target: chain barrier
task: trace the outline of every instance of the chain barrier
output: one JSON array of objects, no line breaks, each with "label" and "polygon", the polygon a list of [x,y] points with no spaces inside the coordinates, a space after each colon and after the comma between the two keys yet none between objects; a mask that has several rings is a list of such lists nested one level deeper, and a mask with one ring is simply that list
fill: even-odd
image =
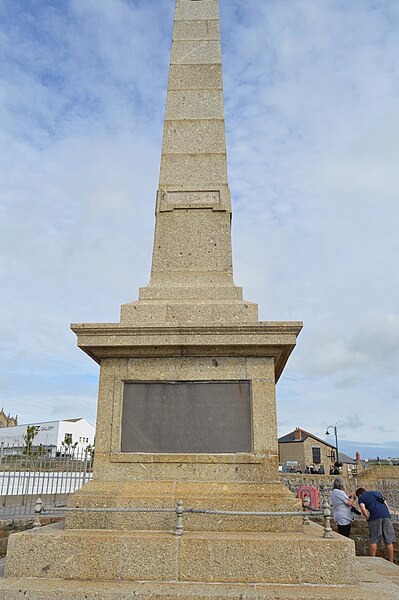
[{"label": "chain barrier", "polygon": [[181,499],[178,500],[176,508],[120,507],[88,507],[84,508],[76,507],[45,507],[41,497],[37,499],[35,505],[35,516],[34,527],[41,527],[40,518],[41,514],[59,512],[61,508],[63,512],[70,513],[78,512],[81,513],[175,513],[176,517],[176,521],[175,536],[182,536],[184,532],[183,519],[183,514],[194,514],[236,516],[275,517],[289,517],[302,516],[304,525],[310,525],[309,516],[324,516],[324,524],[323,537],[330,540],[333,536],[330,524],[331,512],[327,496],[323,497],[323,510],[308,510],[309,503],[308,499],[304,499],[303,504],[304,510],[300,511],[236,511],[193,508],[185,508]]}]

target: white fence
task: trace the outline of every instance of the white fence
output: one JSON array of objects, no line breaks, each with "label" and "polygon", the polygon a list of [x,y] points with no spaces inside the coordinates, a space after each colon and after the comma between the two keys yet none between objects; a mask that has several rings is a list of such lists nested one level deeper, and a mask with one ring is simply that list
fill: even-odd
[{"label": "white fence", "polygon": [[42,497],[48,506],[64,505],[69,494],[79,489],[92,478],[93,451],[78,451],[64,448],[60,450],[50,449],[43,452],[33,449],[31,453],[25,454],[22,448],[5,448],[0,456],[0,516],[25,515],[33,515],[35,501],[38,496]]},{"label": "white fence", "polygon": [[3,473],[0,472],[0,497],[35,495],[35,496],[69,494],[79,489],[91,478],[92,474],[88,473],[55,472],[23,471],[18,472],[13,471]]}]

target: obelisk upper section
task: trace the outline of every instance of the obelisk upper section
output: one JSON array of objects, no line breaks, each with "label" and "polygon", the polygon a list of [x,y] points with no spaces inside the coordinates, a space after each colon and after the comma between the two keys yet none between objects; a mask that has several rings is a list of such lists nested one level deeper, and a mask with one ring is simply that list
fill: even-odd
[{"label": "obelisk upper section", "polygon": [[122,306],[121,322],[172,323],[176,324],[221,322],[257,322],[257,306],[243,301],[241,288],[234,285],[233,278],[231,240],[231,205],[228,185],[220,35],[219,0],[176,0],[173,37],[161,161],[159,188],[157,193],[155,233],[150,284],[140,290],[140,301]]}]

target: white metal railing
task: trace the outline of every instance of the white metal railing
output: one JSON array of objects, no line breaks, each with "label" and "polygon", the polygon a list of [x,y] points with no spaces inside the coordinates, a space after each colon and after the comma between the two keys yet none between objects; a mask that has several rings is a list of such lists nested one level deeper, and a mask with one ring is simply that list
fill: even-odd
[{"label": "white metal railing", "polygon": [[93,453],[88,450],[62,448],[58,450],[54,448],[32,448],[32,452],[26,453],[26,449],[16,446],[8,447],[2,446],[0,450],[0,516],[26,515],[33,514],[35,499],[39,496],[46,498],[46,502],[53,505],[65,501],[68,495],[79,489],[92,478],[92,471]]}]

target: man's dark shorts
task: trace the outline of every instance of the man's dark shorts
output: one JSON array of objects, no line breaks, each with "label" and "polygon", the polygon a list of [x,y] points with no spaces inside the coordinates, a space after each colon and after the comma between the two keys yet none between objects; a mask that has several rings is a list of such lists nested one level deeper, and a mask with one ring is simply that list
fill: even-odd
[{"label": "man's dark shorts", "polygon": [[370,543],[376,544],[383,541],[387,544],[390,544],[396,542],[396,538],[395,533],[392,522],[390,518],[380,518],[368,522],[369,528]]}]

